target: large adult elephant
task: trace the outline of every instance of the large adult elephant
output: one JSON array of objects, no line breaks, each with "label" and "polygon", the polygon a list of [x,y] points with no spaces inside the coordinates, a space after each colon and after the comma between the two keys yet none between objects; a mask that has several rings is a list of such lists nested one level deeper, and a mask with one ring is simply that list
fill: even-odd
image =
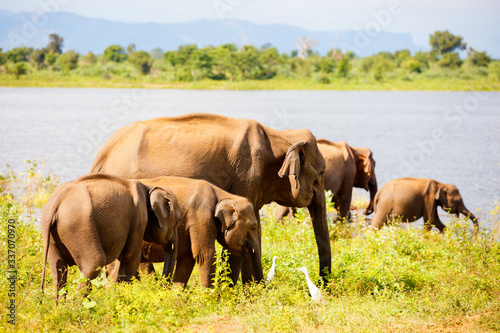
[{"label": "large adult elephant", "polygon": [[[130,178],[154,178],[160,176],[179,176],[205,180],[231,193],[248,198],[254,207],[257,219],[259,220],[259,209],[265,204],[275,201],[282,205],[308,208],[311,215],[319,254],[320,274],[323,278],[330,273],[331,251],[326,214],[323,178],[325,170],[325,161],[318,148],[315,137],[307,129],[279,131],[265,126],[253,120],[238,119],[212,114],[189,114],[184,116],[159,118],[133,123],[116,131],[98,153],[92,167],[92,172],[104,172]],[[245,284],[254,278],[252,262],[246,259],[242,261],[241,256],[231,256],[229,262],[232,271],[241,272],[242,280]],[[259,248],[261,234],[259,221]]]},{"label": "large adult elephant", "polygon": [[[365,147],[358,148],[349,146],[346,142],[333,142],[323,139],[317,140],[318,147],[326,162],[326,168],[324,182],[325,186],[325,190],[331,190],[336,209],[340,218],[348,218],[352,195],[353,187],[361,188],[370,192],[370,202],[364,213],[366,216],[374,212],[374,200],[377,190],[377,181],[375,173],[375,161],[372,153],[370,149]],[[277,218],[280,222],[284,216],[293,217],[294,209],[291,207],[280,207]]]}]

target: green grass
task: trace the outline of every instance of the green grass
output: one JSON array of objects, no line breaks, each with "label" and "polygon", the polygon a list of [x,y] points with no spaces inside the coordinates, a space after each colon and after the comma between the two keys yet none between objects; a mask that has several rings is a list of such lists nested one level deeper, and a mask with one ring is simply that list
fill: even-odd
[{"label": "green grass", "polygon": [[206,79],[198,81],[187,82],[177,81],[169,81],[161,77],[143,76],[129,78],[118,76],[107,78],[96,76],[81,76],[74,74],[65,74],[60,72],[52,73],[42,71],[20,76],[19,80],[13,75],[8,74],[0,75],[0,87],[68,87],[91,88],[138,88],[167,89],[207,89],[230,90],[392,90],[415,91],[500,91],[500,81],[494,81],[484,77],[464,78],[452,76],[443,76],[433,77],[424,75],[408,77],[390,77],[379,82],[367,77],[357,76],[350,79],[332,78],[328,84],[319,83],[310,78],[275,78],[268,80],[220,81]]},{"label": "green grass", "polygon": [[[17,219],[17,323],[15,327],[6,322],[8,296],[5,291],[1,293],[0,330],[32,331],[135,332],[177,331],[182,332],[223,332],[227,331],[264,332],[328,331],[337,332],[449,332],[491,332],[500,330],[500,249],[498,230],[500,223],[500,207],[481,214],[482,220],[496,226],[496,231],[482,231],[479,237],[473,238],[469,222],[453,219],[445,236],[435,232],[427,234],[417,228],[388,227],[376,232],[364,226],[364,219],[356,223],[329,223],[333,257],[331,282],[321,287],[326,306],[317,305],[311,302],[303,274],[296,269],[306,265],[314,281],[318,281],[318,257],[310,218],[300,209],[296,218],[282,225],[274,221],[275,205],[264,207],[262,223],[264,275],[268,273],[273,255],[278,256],[276,277],[269,286],[258,285],[229,287],[224,274],[226,266],[219,253],[218,279],[214,288],[202,289],[199,284],[196,269],[186,290],[174,290],[164,287],[161,280],[151,276],[143,276],[140,281],[110,285],[98,281],[87,299],[82,298],[75,289],[81,275],[74,266],[70,272],[67,298],[55,307],[50,274],[43,295],[40,290],[41,266],[43,245],[38,223],[32,212],[44,202],[28,199],[43,197],[55,187],[57,180],[54,176],[44,177],[30,165],[31,173],[10,173],[0,178],[0,247],[1,271],[7,271],[6,248],[8,218]],[[30,194],[10,195],[18,185],[29,190]],[[0,282],[4,291],[8,285],[7,275],[1,274]],[[329,217],[335,213],[329,207]]]}]

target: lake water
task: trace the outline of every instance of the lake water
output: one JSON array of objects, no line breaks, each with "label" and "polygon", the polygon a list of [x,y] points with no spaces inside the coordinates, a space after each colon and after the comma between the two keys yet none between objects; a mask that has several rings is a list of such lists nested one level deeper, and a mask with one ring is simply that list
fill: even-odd
[{"label": "lake water", "polygon": [[[476,213],[478,208],[484,212],[490,210],[500,198],[500,93],[452,92],[288,91],[215,91],[181,90],[32,88],[0,88],[0,171],[9,163],[16,171],[25,171],[25,159],[44,161],[44,173],[52,171],[60,175],[64,182],[87,173],[98,150],[115,130],[134,121],[164,116],[173,116],[195,112],[215,113],[240,118],[251,118],[276,129],[309,128],[317,138],[324,138],[334,141],[346,141],[353,146],[365,146],[371,148],[377,163],[376,170],[379,188],[391,179],[407,176],[431,178],[456,185],[459,189],[469,210]],[[356,191],[357,195],[368,195],[363,191]]]}]

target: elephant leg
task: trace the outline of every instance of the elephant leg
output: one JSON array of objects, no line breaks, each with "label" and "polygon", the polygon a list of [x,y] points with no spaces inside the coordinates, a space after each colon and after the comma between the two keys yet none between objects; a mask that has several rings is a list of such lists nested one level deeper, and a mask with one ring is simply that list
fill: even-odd
[{"label": "elephant leg", "polygon": [[117,259],[113,262],[107,265],[106,266],[105,270],[106,276],[112,283],[116,282],[118,277],[120,265],[120,260],[122,258],[120,258],[118,259]]},{"label": "elephant leg", "polygon": [[[242,282],[244,285],[255,280],[255,276],[254,267],[249,253],[246,253],[243,259],[241,272]],[[262,242],[261,240],[262,236],[262,232],[260,220],[260,215],[258,210],[256,210],[255,214],[258,224],[257,229],[258,227],[258,244],[260,253],[262,253]],[[259,280],[255,282],[260,282]],[[247,251],[249,250],[244,250]]]},{"label": "elephant leg", "polygon": [[386,213],[381,210],[377,210],[371,222],[371,226],[377,229],[379,229],[387,222],[388,216]]},{"label": "elephant leg", "polygon": [[57,305],[59,299],[64,297],[67,295],[59,295],[60,290],[67,285],[67,281],[68,267],[67,262],[53,249],[54,245],[50,244],[53,246],[49,248],[48,256],[49,264],[51,270],[51,274],[53,281],[54,288],[55,294],[55,301]]},{"label": "elephant leg", "polygon": [[139,264],[139,271],[140,271],[142,275],[149,274],[153,274],[155,273],[155,269],[153,263],[149,262],[144,262]]},{"label": "elephant leg", "polygon": [[210,287],[212,284],[216,269],[215,264],[215,248],[210,248],[206,250],[193,255],[195,258],[199,271],[199,276],[200,282],[203,287]]},{"label": "elephant leg", "polygon": [[445,233],[444,232],[446,228],[446,227],[438,218],[434,223],[434,224],[438,229],[441,233]]},{"label": "elephant leg", "polygon": [[185,287],[189,279],[195,264],[195,259],[190,255],[186,255],[177,259],[177,262],[173,278],[173,282],[175,286]]},{"label": "elephant leg", "polygon": [[278,212],[276,217],[276,221],[280,223],[283,223],[283,219],[286,215],[288,217],[290,209],[292,208],[284,206],[279,206]]},{"label": "elephant leg", "polygon": [[336,208],[338,213],[337,221],[341,217],[350,221],[350,209],[352,197],[353,184],[347,184],[347,180],[344,180],[341,190],[337,193],[335,202],[337,206]]},{"label": "elephant leg", "polygon": [[130,246],[126,246],[127,250],[123,255],[120,266],[120,272],[117,281],[130,281],[134,277],[139,279],[138,270],[142,251],[141,247],[137,246],[129,250]]},{"label": "elephant leg", "polygon": [[99,276],[106,262],[106,256],[102,251],[94,256],[87,256],[78,260],[77,264],[80,270],[83,274],[85,278],[85,281],[78,284],[77,289],[84,289],[83,297],[87,296],[90,292],[92,286],[90,282],[92,280]]},{"label": "elephant leg", "polygon": [[283,223],[283,217],[285,217],[286,216],[289,220],[294,218],[295,212],[296,214],[296,209],[295,207],[291,207],[279,206],[279,209],[277,214],[276,221],[280,223]]},{"label": "elephant leg", "polygon": [[436,213],[432,212],[430,218],[426,212],[425,211],[423,215],[424,221],[424,227],[425,231],[431,231],[433,226],[435,226],[442,234],[446,228],[446,227],[440,220],[436,210]]},{"label": "elephant leg", "polygon": [[232,279],[234,286],[237,282],[242,268],[243,259],[241,256],[237,255],[230,255],[228,260],[230,269],[231,270],[230,275],[231,281]]},{"label": "elephant leg", "polygon": [[[337,219],[342,218],[350,220],[350,210],[351,196],[349,195],[344,195],[346,196],[340,198],[339,202],[338,211],[338,215]],[[349,194],[352,194],[352,190],[351,193]]]}]

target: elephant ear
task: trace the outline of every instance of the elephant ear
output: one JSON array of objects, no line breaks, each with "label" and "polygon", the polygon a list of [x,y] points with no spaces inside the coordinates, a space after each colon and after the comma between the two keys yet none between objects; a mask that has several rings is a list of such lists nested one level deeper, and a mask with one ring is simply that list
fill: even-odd
[{"label": "elephant ear", "polygon": [[235,203],[233,199],[226,198],[219,201],[216,206],[215,212],[215,216],[220,220],[222,224],[222,228],[221,232],[227,231],[234,225],[238,218],[238,214],[235,208]]},{"label": "elephant ear", "polygon": [[179,221],[180,214],[175,195],[170,191],[168,191],[160,187],[153,187],[149,193],[150,205],[156,216],[160,227],[163,229],[167,228],[168,223],[170,218],[173,218],[175,222]]},{"label": "elephant ear", "polygon": [[444,186],[440,186],[438,190],[435,195],[435,200],[439,201],[443,206],[448,206],[447,197],[447,190]]},{"label": "elephant ear", "polygon": [[288,175],[291,185],[291,189],[294,197],[298,197],[299,187],[299,183],[298,178],[300,174],[301,165],[300,156],[300,149],[308,142],[304,141],[301,141],[290,146],[286,154],[285,159],[277,175],[281,178]]},{"label": "elephant ear", "polygon": [[355,152],[356,158],[356,177],[355,183],[358,184],[367,190],[368,190],[368,183],[373,173],[374,166],[375,167],[371,152],[368,148],[352,148]]}]

